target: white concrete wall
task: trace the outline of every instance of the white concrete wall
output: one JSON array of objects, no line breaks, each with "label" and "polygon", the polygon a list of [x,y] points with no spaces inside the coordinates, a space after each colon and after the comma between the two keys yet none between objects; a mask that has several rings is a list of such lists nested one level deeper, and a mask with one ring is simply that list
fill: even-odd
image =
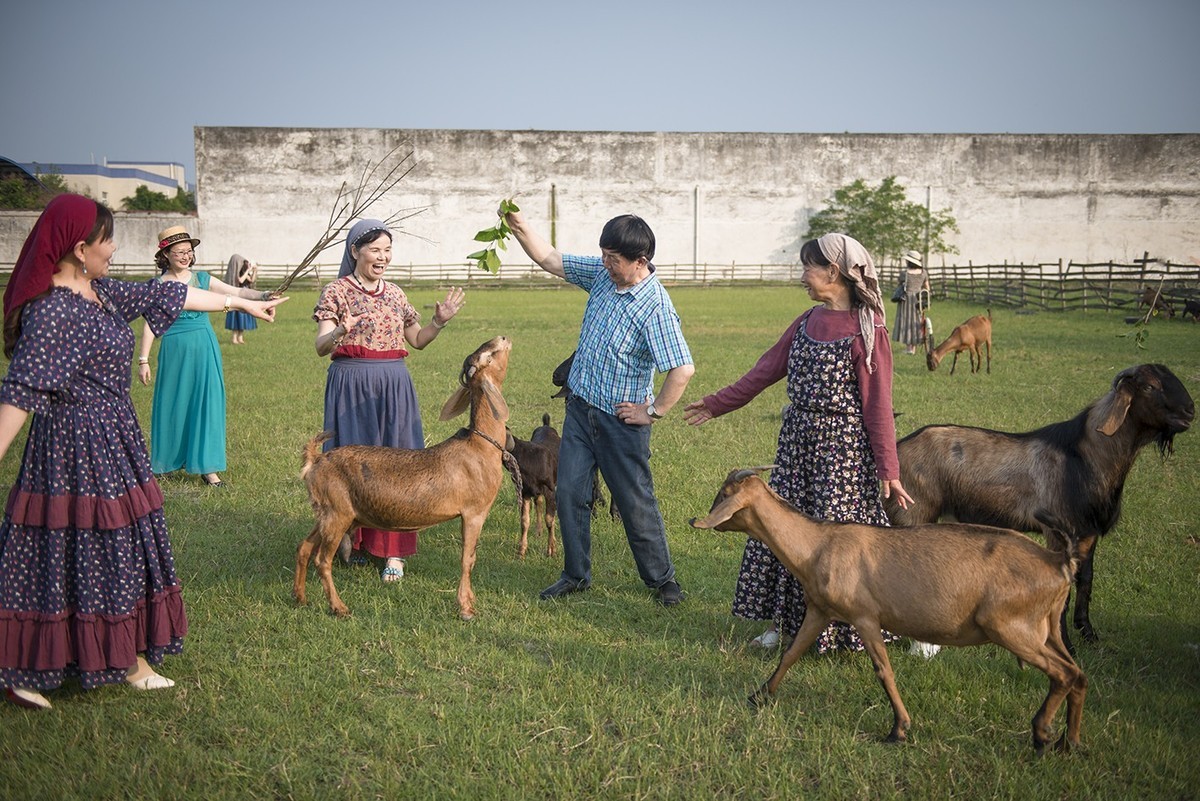
[{"label": "white concrete wall", "polygon": [[[859,178],[874,186],[891,174],[908,189],[910,201],[924,204],[928,186],[934,209],[949,208],[962,230],[953,240],[961,253],[932,263],[1003,263],[1132,261],[1147,251],[1159,259],[1184,262],[1200,252],[1200,134],[1140,135],[929,135],[565,132],[468,130],[317,129],[197,127],[196,142],[199,255],[203,264],[221,265],[235,251],[264,264],[298,264],[322,232],[340,184],[356,183],[365,164],[408,142],[418,165],[372,212],[379,217],[405,207],[430,207],[405,225],[416,237],[397,238],[395,263],[463,263],[477,230],[493,223],[497,201],[514,194],[534,225],[549,232],[551,187],[555,186],[557,243],[564,251],[592,253],[604,221],[628,211],[645,217],[657,234],[659,264],[786,263],[794,260],[809,215],[825,206],[835,190]],[[118,261],[141,254],[149,262],[154,232],[138,231],[136,250],[120,229]],[[0,223],[0,264],[11,263],[19,249]],[[341,251],[334,249],[320,259],[326,265],[337,264]],[[528,262],[510,250],[505,263]]]}]

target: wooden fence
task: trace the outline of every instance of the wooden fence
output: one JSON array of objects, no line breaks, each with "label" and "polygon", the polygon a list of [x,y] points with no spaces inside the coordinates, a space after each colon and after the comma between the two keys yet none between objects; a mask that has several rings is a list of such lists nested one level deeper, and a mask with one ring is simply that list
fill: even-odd
[{"label": "wooden fence", "polygon": [[[1131,264],[1063,262],[1026,265],[955,265],[929,268],[933,297],[977,305],[1062,311],[1095,310],[1135,312],[1146,288],[1157,289],[1180,311],[1186,299],[1200,299],[1200,264],[1184,264],[1156,261],[1146,257]],[[402,286],[425,284],[495,287],[558,286],[559,282],[531,264],[504,264],[495,276],[467,264],[394,264],[389,268],[388,279]],[[797,283],[802,272],[797,264],[655,264],[660,280],[669,285],[735,285],[742,282]],[[317,265],[293,286],[316,289],[336,277],[337,263]],[[294,268],[289,265],[260,265],[259,286],[266,288],[276,285]],[[145,263],[112,264],[111,274],[131,278],[152,276],[154,270]],[[889,297],[900,276],[900,267],[881,266],[880,281],[884,298]],[[219,276],[224,275],[225,264],[197,266]]]}]

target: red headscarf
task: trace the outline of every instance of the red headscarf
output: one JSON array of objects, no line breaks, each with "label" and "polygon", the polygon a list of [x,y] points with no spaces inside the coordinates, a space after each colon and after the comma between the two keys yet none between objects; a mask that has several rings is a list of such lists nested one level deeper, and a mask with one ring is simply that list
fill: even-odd
[{"label": "red headscarf", "polygon": [[47,291],[51,285],[51,277],[57,270],[57,263],[72,251],[75,245],[90,236],[96,224],[97,214],[97,202],[81,195],[61,194],[52,199],[34,225],[24,244],[5,291],[3,307],[5,318],[30,300]]}]

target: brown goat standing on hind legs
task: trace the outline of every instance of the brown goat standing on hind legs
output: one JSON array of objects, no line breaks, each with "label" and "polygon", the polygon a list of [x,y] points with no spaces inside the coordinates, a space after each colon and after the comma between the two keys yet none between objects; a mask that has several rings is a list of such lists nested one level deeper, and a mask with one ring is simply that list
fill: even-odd
[{"label": "brown goat standing on hind legs", "polygon": [[911,721],[896,687],[880,628],[929,642],[961,646],[994,642],[1049,676],[1050,690],[1032,722],[1034,749],[1040,755],[1051,741],[1054,717],[1065,698],[1067,727],[1056,748],[1065,751],[1079,745],[1087,681],[1060,639],[1059,612],[1069,592],[1075,561],[1073,543],[1060,536],[1061,550],[1048,550],[1018,532],[976,525],[936,524],[917,526],[901,532],[885,526],[821,522],[802,514],[769,488],[757,473],[770,467],[730,472],[705,519],[690,521],[695,528],[743,532],[766,545],[804,587],[807,610],[803,624],[769,679],[749,700],[757,708],[775,696],[784,675],[833,619],[849,622],[857,629],[895,714],[888,741],[905,741]]},{"label": "brown goat standing on hind legs", "polygon": [[350,614],[334,587],[331,568],[333,556],[345,532],[362,525],[390,530],[421,529],[459,517],[461,521],[461,574],[457,595],[461,618],[468,621],[476,614],[470,578],[481,528],[498,494],[505,467],[516,465],[503,446],[509,410],[501,394],[512,342],[502,335],[483,344],[464,361],[459,387],[445,403],[439,419],[449,420],[470,408],[470,425],[441,443],[419,451],[377,446],[342,446],[323,454],[320,446],[330,435],[321,433],[305,446],[301,477],[305,480],[316,520],[312,532],[298,545],[293,595],[298,603],[304,604],[307,562],[313,558],[332,612],[339,617]]},{"label": "brown goat standing on hind legs", "polygon": [[990,354],[992,343],[992,321],[990,308],[985,316],[980,314],[970,318],[954,328],[950,335],[939,345],[927,354],[927,366],[930,371],[935,371],[946,355],[953,352],[954,356],[950,372],[953,376],[959,353],[964,350],[968,352],[973,374],[983,367],[983,356],[980,349],[981,344],[986,347],[987,365],[987,373],[990,374]]},{"label": "brown goat standing on hind legs", "polygon": [[[1075,418],[1026,433],[1008,433],[973,427],[947,425],[927,426],[900,440],[897,446],[903,484],[914,501],[906,509],[886,498],[883,505],[894,526],[908,526],[933,522],[942,517],[1027,531],[1064,530],[1077,541],[1081,560],[1078,572],[1074,624],[1090,642],[1098,639],[1089,618],[1095,548],[1099,538],[1114,528],[1119,518],[1124,482],[1142,447],[1156,441],[1163,458],[1172,452],[1174,436],[1188,429],[1195,415],[1194,403],[1181,381],[1164,365],[1144,364],[1124,370],[1115,377],[1110,392],[1080,412]],[[1063,641],[1070,647],[1063,604]]]}]

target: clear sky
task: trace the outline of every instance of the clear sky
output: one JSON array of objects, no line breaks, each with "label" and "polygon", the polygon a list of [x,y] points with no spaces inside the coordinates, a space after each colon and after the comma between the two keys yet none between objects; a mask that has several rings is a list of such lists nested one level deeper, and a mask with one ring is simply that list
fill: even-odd
[{"label": "clear sky", "polygon": [[183,163],[194,179],[193,126],[267,126],[672,131],[920,133],[1200,133],[1200,0],[828,0],[819,4],[803,0],[654,0],[382,1],[246,0],[18,0],[0,13],[0,155],[21,162],[166,161]]}]

